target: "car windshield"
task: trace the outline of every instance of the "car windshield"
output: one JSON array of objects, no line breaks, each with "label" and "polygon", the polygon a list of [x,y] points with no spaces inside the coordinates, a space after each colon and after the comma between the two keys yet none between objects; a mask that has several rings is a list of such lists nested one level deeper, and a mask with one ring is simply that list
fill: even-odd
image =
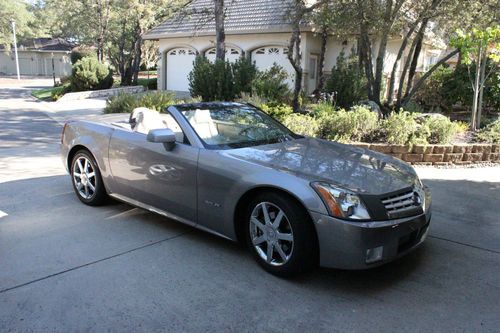
[{"label": "car windshield", "polygon": [[196,106],[178,106],[177,109],[184,115],[205,145],[208,149],[230,149],[261,145],[281,142],[295,139],[300,137],[289,130],[271,117],[256,108],[249,105],[226,103],[228,104],[203,104]]}]

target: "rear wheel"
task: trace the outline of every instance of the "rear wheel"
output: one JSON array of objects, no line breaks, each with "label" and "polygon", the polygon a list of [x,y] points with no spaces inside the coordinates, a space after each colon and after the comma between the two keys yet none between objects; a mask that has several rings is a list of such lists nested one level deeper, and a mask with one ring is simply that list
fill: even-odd
[{"label": "rear wheel", "polygon": [[106,198],[106,193],[98,166],[93,157],[87,150],[80,150],[74,155],[71,166],[71,175],[73,187],[80,201],[88,205],[95,206],[103,204]]},{"label": "rear wheel", "polygon": [[265,193],[254,198],[249,204],[246,216],[246,237],[248,246],[259,264],[270,273],[286,277],[296,275],[310,270],[317,265],[317,241],[314,228],[306,211],[299,204],[283,195],[275,193]]}]

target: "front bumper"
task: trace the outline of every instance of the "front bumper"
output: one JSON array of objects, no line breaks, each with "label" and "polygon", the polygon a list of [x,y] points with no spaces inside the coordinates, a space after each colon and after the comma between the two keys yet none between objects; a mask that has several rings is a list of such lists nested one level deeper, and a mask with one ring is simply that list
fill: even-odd
[{"label": "front bumper", "polygon": [[[320,250],[320,265],[324,267],[347,269],[366,269],[384,264],[404,255],[419,246],[426,237],[431,217],[430,206],[424,214],[416,216],[387,221],[359,222],[348,221],[314,212],[310,212],[316,228]],[[380,259],[367,264],[367,251],[383,246]]]}]

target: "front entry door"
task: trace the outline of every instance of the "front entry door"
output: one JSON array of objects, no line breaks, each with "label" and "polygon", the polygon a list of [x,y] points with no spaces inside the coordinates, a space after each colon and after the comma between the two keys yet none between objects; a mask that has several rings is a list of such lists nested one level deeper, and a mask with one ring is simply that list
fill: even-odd
[{"label": "front entry door", "polygon": [[167,151],[161,143],[147,142],[145,134],[120,129],[116,129],[111,138],[109,148],[110,169],[113,176],[113,191],[118,194],[167,212],[188,221],[196,223],[197,219],[197,197],[196,193],[197,173],[197,164],[199,149],[182,142],[177,142],[173,150]]}]

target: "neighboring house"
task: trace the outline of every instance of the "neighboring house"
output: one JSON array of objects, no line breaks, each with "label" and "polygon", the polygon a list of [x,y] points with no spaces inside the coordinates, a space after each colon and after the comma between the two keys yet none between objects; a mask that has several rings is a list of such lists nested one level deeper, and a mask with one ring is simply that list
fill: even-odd
[{"label": "neighboring house", "polygon": [[[52,60],[54,64],[54,72],[57,77],[66,76],[71,74],[71,69],[70,52],[76,45],[59,38],[37,38],[23,42],[18,45],[18,52],[20,75],[47,76],[52,76],[53,73]],[[8,50],[0,46],[0,74],[16,75],[16,66],[14,48],[12,47]]]},{"label": "neighboring house", "polygon": [[[264,70],[276,63],[285,68],[290,74],[289,84],[292,86],[295,75],[287,56],[288,46],[291,30],[289,15],[291,4],[290,0],[235,0],[227,2],[225,25],[226,41],[226,60],[233,61],[243,56],[250,57],[259,70]],[[194,58],[198,55],[203,55],[210,59],[215,59],[215,20],[206,13],[213,12],[213,0],[194,0],[185,12],[178,14],[147,32],[142,38],[159,41],[158,81],[158,89],[164,90],[189,91],[188,73],[192,70]],[[321,46],[320,37],[315,34],[313,25],[302,25],[301,46],[304,90],[309,93],[315,91],[318,81],[318,60]],[[355,38],[350,41],[332,37],[328,40],[324,71],[328,76],[339,54],[343,49],[347,55],[356,44]],[[384,73],[390,74],[402,39],[398,37],[389,41]],[[434,56],[427,48],[422,52],[420,70],[425,69],[435,58],[428,59],[428,55]]]}]

